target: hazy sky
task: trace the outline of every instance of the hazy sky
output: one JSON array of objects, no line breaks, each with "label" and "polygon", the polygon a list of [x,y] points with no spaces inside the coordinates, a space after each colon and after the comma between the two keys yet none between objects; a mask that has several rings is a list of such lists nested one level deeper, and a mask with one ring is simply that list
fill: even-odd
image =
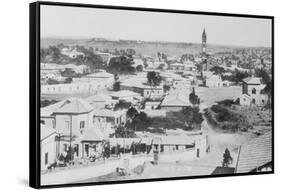
[{"label": "hazy sky", "polygon": [[242,18],[236,17],[213,16],[184,14],[150,12],[119,10],[114,10],[87,8],[52,6],[41,5],[41,37],[87,37],[85,38],[99,37],[119,39],[155,41],[163,41],[186,42],[201,43],[201,35],[204,27],[206,29],[207,37],[207,43],[214,44],[248,46],[264,46],[271,47],[271,19]]}]

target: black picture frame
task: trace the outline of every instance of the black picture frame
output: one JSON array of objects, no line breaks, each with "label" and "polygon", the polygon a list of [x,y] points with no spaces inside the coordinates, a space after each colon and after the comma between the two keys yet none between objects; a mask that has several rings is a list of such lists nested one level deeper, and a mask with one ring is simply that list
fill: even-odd
[{"label": "black picture frame", "polygon": [[[30,88],[29,91],[30,95],[29,100],[30,104],[29,115],[30,126],[29,131],[29,185],[34,188],[45,188],[68,187],[80,186],[97,185],[122,184],[123,183],[150,182],[156,181],[177,180],[220,177],[229,177],[253,175],[269,174],[273,174],[275,170],[274,163],[274,16],[255,15],[229,13],[207,12],[195,11],[160,9],[152,8],[130,7],[86,4],[74,3],[52,2],[44,1],[40,1],[29,4],[30,26],[29,40],[30,38],[30,66],[29,64],[30,71],[29,84]],[[163,178],[151,179],[129,180],[104,182],[82,183],[61,184],[53,185],[41,185],[40,182],[40,113],[40,6],[43,5],[73,7],[94,8],[117,10],[146,11],[147,12],[177,13],[199,15],[212,15],[229,17],[256,18],[268,19],[271,20],[271,25],[272,37],[271,41],[272,53],[272,83],[273,87],[272,92],[272,171],[268,171],[259,173],[247,173],[206,175],[202,176],[182,177]]]}]

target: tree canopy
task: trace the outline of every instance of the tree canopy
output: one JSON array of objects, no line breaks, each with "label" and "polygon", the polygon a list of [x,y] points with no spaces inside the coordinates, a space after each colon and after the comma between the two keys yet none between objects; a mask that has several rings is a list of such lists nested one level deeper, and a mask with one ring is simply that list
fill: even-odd
[{"label": "tree canopy", "polygon": [[127,56],[117,56],[119,57],[115,57],[111,58],[107,69],[108,69],[109,72],[116,73],[131,73],[135,71],[135,68],[131,65],[133,65],[133,59]]},{"label": "tree canopy", "polygon": [[195,93],[195,88],[193,87],[192,91],[189,96],[189,100],[192,105],[195,106],[200,104],[200,99]]},{"label": "tree canopy", "polygon": [[154,86],[159,86],[161,83],[162,79],[159,73],[158,73],[154,71],[149,71],[147,74],[147,81],[149,85]]}]

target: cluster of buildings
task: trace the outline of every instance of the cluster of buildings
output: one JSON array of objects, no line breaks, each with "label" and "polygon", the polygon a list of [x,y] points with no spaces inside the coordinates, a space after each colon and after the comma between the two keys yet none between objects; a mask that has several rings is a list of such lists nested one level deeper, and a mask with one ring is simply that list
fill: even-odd
[{"label": "cluster of buildings", "polygon": [[[211,55],[207,53],[207,37],[205,29],[202,35],[202,43],[200,55],[186,57],[168,64],[165,60],[160,59],[156,61],[149,59],[145,62],[140,57],[134,57],[134,67],[146,68],[132,76],[120,78],[120,90],[112,91],[116,79],[114,75],[103,70],[88,75],[89,69],[86,65],[61,65],[45,63],[41,63],[41,96],[52,96],[64,95],[64,99],[54,104],[41,108],[41,119],[40,123],[41,139],[41,170],[45,170],[52,164],[56,162],[61,155],[65,156],[71,152],[71,160],[84,159],[98,155],[102,155],[108,145],[110,154],[117,155],[121,152],[125,153],[130,150],[132,146],[138,144],[142,153],[151,154],[155,151],[161,153],[170,154],[177,152],[192,151],[192,159],[204,157],[209,149],[208,135],[204,133],[190,136],[182,135],[139,135],[135,138],[117,138],[113,136],[117,126],[124,126],[129,120],[127,116],[127,109],[114,109],[119,102],[126,102],[137,109],[145,112],[151,117],[165,117],[167,112],[178,112],[190,105],[189,95],[194,86],[201,84],[206,87],[213,88],[227,87],[231,85],[230,81],[222,80],[221,76],[209,71],[210,67],[218,64],[228,68],[241,67],[240,58],[232,56],[226,60],[226,53]],[[250,77],[243,80],[240,101],[240,105],[264,105],[268,97],[262,93],[263,85],[260,78]],[[64,80],[60,74],[67,67],[82,75],[78,77],[73,77],[71,82],[66,84],[47,84],[42,81],[51,78],[59,81]],[[158,72],[163,81],[157,86],[148,84],[146,74],[151,71]],[[61,53],[73,58],[83,55],[75,49],[62,49]],[[94,53],[101,56],[103,61],[108,64],[113,55],[109,53],[97,52]],[[266,64],[270,60],[265,51],[251,53],[257,56],[261,54],[263,58],[262,64]],[[73,98],[78,94],[84,94],[79,98]],[[198,63],[203,67],[199,71]],[[246,52],[241,52],[242,57]],[[228,66],[228,61],[232,62]]]},{"label": "cluster of buildings", "polygon": [[94,73],[81,76],[82,77],[72,78],[72,83],[62,84],[42,84],[41,87],[41,94],[42,96],[47,95],[67,95],[69,96],[77,94],[83,94],[88,95],[92,94],[97,91],[105,89],[111,89],[113,85],[114,81],[114,75],[106,72],[105,71],[101,71],[101,72]]},{"label": "cluster of buildings", "polygon": [[112,110],[106,108],[106,97],[103,104],[97,99],[94,100],[90,98],[83,99],[77,98],[70,98],[51,105],[46,107],[41,108],[41,118],[40,122],[41,140],[41,169],[46,170],[49,166],[57,161],[61,155],[65,156],[71,152],[73,153],[71,160],[84,159],[98,155],[103,155],[105,144],[105,142],[109,142],[109,149],[111,154],[116,155],[122,150],[123,153],[130,150],[133,143],[143,147],[141,151],[147,154],[152,154],[154,150],[160,153],[168,153],[189,150],[194,151],[193,158],[199,158],[205,155],[208,144],[207,143],[207,138],[205,135],[193,136],[157,136],[151,135],[150,137],[144,136],[139,136],[135,138],[116,138],[111,136],[115,131],[116,126],[124,125],[127,121],[126,110]]}]

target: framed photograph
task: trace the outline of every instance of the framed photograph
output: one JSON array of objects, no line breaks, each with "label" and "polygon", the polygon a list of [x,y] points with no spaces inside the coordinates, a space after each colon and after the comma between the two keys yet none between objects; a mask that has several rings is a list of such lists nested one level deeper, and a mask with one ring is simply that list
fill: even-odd
[{"label": "framed photograph", "polygon": [[30,186],[36,188],[59,187],[185,179],[196,178],[267,174],[274,173],[274,16],[269,16],[175,10],[48,2],[35,2],[30,4]]}]

